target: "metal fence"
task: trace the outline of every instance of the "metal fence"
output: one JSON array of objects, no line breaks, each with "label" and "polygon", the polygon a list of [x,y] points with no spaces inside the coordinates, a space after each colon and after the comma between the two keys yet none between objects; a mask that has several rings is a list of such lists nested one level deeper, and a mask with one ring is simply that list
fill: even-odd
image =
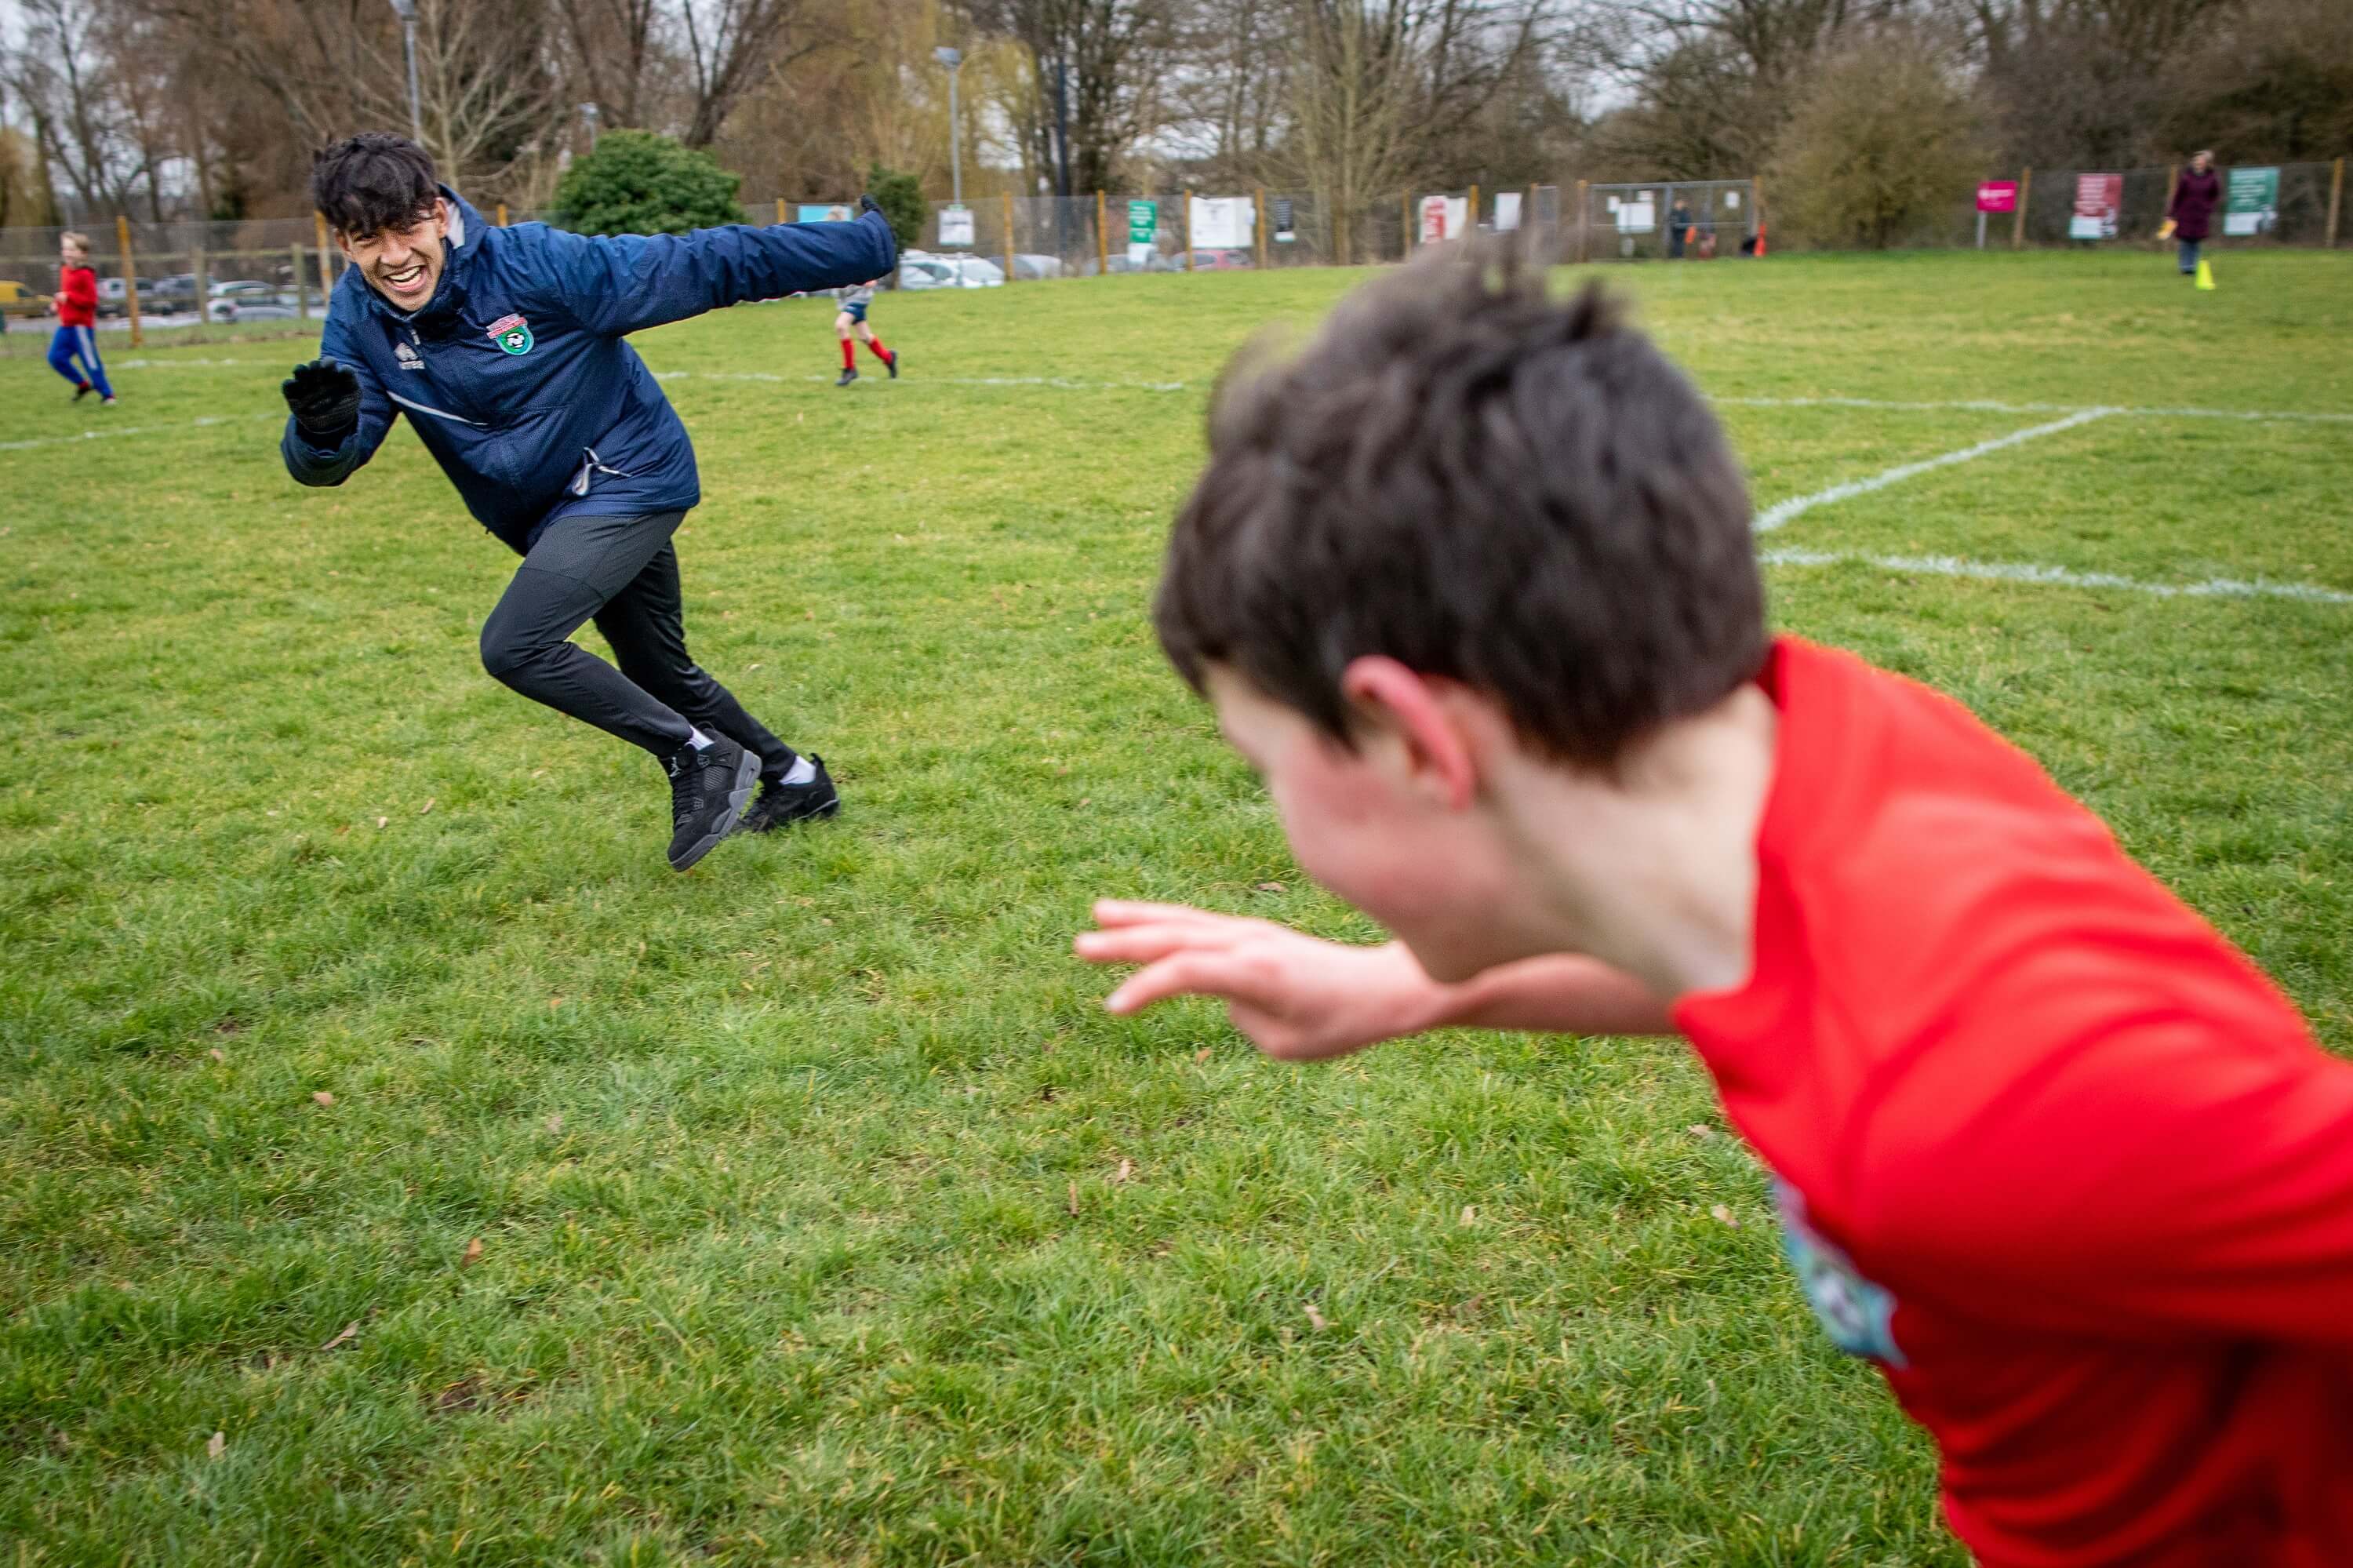
[{"label": "metal fence", "polygon": [[[1092,274],[1394,263],[1423,246],[1481,231],[1525,229],[1553,255],[1577,261],[1736,258],[1769,234],[1772,248],[1803,247],[1802,237],[1772,230],[1772,191],[1756,179],[1544,185],[1499,190],[1412,191],[1345,204],[1315,191],[1206,190],[1155,195],[977,197],[958,209],[934,202],[919,249],[944,257],[963,252],[1015,282]],[[142,326],[172,342],[269,332],[290,336],[314,332],[322,296],[342,265],[317,217],[223,222],[118,223],[89,228],[106,317],[127,316],[134,277]],[[2113,171],[2020,171],[2018,209],[1989,219],[1985,243],[2000,248],[2147,242],[2162,219],[2176,171],[2161,167]],[[2222,247],[2337,245],[2345,220],[2345,161],[2278,164],[2276,202],[2252,234],[2215,233]],[[55,286],[58,228],[0,228],[0,279],[42,297]],[[1950,211],[1921,219],[1897,239],[1902,248],[1961,247],[1977,242],[1974,201],[1957,196]],[[2079,179],[2094,173],[2117,176],[2122,189],[2110,233],[2088,241],[2075,222]],[[0,321],[18,341],[47,327],[39,299],[0,302]],[[828,205],[765,198],[744,204],[754,221],[793,221]],[[499,208],[485,216],[502,224],[553,217]],[[0,337],[0,354],[26,351]],[[216,297],[216,284],[245,284]]]}]

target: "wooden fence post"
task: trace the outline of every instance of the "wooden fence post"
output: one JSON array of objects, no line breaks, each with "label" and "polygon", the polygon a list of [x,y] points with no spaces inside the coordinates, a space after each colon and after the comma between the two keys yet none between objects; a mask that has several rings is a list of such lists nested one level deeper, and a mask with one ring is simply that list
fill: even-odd
[{"label": "wooden fence post", "polygon": [[1002,194],[1002,209],[1004,225],[1005,265],[1006,281],[1008,284],[1016,280],[1014,258],[1015,252],[1014,220],[1011,196],[1009,190]]},{"label": "wooden fence post", "polygon": [[1268,243],[1266,232],[1265,194],[1262,185],[1254,188],[1254,229],[1257,265],[1263,270],[1268,265]]},{"label": "wooden fence post", "polygon": [[1181,199],[1183,204],[1181,234],[1185,255],[1185,270],[1188,272],[1195,270],[1195,260],[1191,216],[1192,196],[1190,188],[1187,187],[1182,191]]},{"label": "wooden fence post", "polygon": [[497,205],[496,213],[496,227],[509,227],[509,209],[507,202],[501,201]]},{"label": "wooden fence post", "polygon": [[1409,192],[1400,196],[1401,241],[1401,260],[1409,260],[1416,242],[1416,229],[1413,222],[1412,197]]},{"label": "wooden fence post", "polygon": [[786,199],[780,196],[776,199],[776,222],[781,225],[789,221],[787,215]]},{"label": "wooden fence post", "polygon": [[1096,228],[1099,270],[1098,275],[1108,275],[1108,249],[1107,207],[1104,191],[1100,188],[1096,191]]},{"label": "wooden fence post", "polygon": [[203,329],[209,322],[209,280],[206,250],[200,246],[194,246],[191,250],[196,323],[191,341],[204,341]]},{"label": "wooden fence post", "polygon": [[142,345],[143,340],[138,293],[136,269],[130,228],[126,215],[118,215],[117,229],[121,262],[131,345],[134,348]]},{"label": "wooden fence post", "polygon": [[2022,171],[2013,223],[2012,249],[2021,248],[2031,192],[2031,168],[2027,165]]},{"label": "wooden fence post", "polygon": [[1478,184],[1474,183],[1470,186],[1467,217],[1470,232],[1475,233],[1479,227],[1480,203],[1481,191]]},{"label": "wooden fence post", "polygon": [[2334,160],[2327,215],[2326,248],[2334,249],[2337,243],[2345,174],[2346,159],[2341,156]]},{"label": "wooden fence post", "polygon": [[321,270],[322,295],[333,281],[332,258],[333,254],[330,245],[328,226],[322,212],[313,211],[317,247],[320,253],[322,264]]},{"label": "wooden fence post", "polygon": [[307,323],[310,319],[305,276],[303,248],[299,241],[289,247],[293,287],[299,321]]},{"label": "wooden fence post", "polygon": [[1576,219],[1576,260],[1580,264],[1589,260],[1588,224],[1588,181],[1580,178],[1576,185],[1577,215]]}]

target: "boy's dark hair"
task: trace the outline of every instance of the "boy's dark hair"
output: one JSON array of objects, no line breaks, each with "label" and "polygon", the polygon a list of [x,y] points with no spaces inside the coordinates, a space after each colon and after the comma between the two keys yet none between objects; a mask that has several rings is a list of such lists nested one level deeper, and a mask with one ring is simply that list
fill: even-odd
[{"label": "boy's dark hair", "polygon": [[1531,745],[1567,763],[1605,769],[1647,731],[1707,709],[1761,670],[1768,640],[1742,472],[1697,389],[1592,285],[1565,302],[1547,295],[1544,270],[1492,243],[1434,258],[1358,291],[1292,362],[1229,375],[1210,412],[1210,460],[1176,520],[1153,614],[1166,655],[1198,690],[1208,664],[1228,665],[1345,744],[1350,736],[1340,677],[1354,658],[1378,653],[1493,695]]},{"label": "boy's dark hair", "polygon": [[406,227],[431,212],[439,191],[432,159],[423,147],[409,139],[387,132],[361,132],[313,154],[311,186],[313,204],[333,228],[348,236],[364,237]]}]

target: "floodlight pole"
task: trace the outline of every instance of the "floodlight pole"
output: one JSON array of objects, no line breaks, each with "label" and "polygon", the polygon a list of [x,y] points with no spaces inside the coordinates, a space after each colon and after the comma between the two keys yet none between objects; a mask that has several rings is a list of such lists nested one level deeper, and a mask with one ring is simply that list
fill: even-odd
[{"label": "floodlight pole", "polygon": [[424,145],[416,48],[417,0],[390,0],[403,25],[408,101],[411,114],[413,137],[420,145]]},{"label": "floodlight pole", "polygon": [[952,166],[952,202],[961,207],[961,179],[959,123],[957,89],[962,56],[960,50],[943,45],[934,50],[935,58],[947,69],[950,78],[950,105]]}]

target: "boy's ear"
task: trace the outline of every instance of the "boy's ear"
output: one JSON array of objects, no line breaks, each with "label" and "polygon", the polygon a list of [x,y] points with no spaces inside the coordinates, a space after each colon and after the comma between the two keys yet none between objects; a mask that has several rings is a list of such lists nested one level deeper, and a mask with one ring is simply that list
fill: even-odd
[{"label": "boy's ear", "polygon": [[1342,674],[1341,688],[1365,734],[1363,745],[1396,747],[1410,783],[1425,790],[1447,810],[1464,810],[1477,790],[1477,768],[1460,699],[1463,694],[1451,683],[1435,681],[1390,658],[1370,654],[1353,661]]}]

